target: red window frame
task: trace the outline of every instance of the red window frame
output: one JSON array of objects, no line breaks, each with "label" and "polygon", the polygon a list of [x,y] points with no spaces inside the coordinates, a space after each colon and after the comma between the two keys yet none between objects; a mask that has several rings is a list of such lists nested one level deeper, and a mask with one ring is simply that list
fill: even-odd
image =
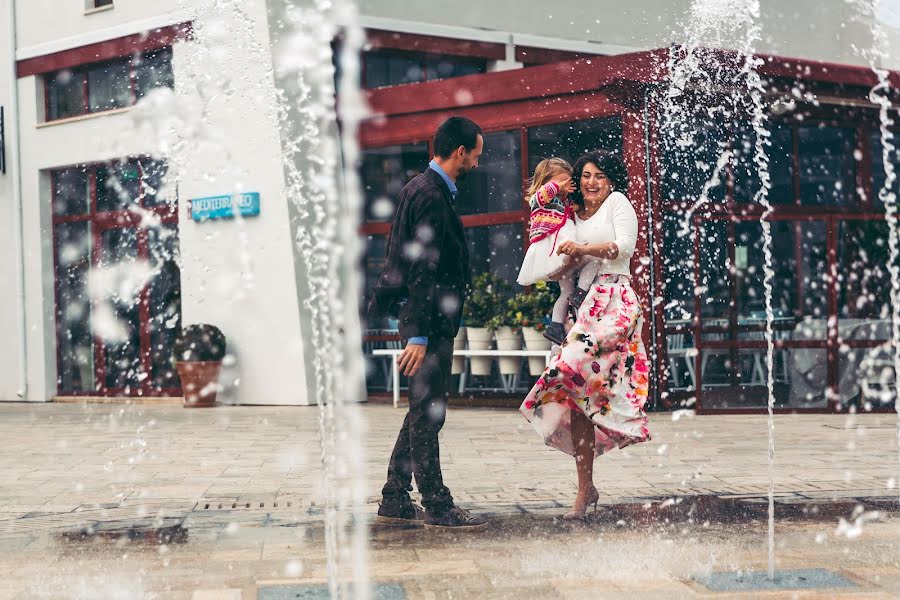
[{"label": "red window frame", "polygon": [[[101,252],[103,231],[111,229],[135,229],[137,240],[138,259],[149,260],[150,254],[147,230],[141,224],[145,217],[127,209],[115,211],[97,211],[97,168],[107,166],[112,163],[93,163],[84,165],[76,165],[69,168],[81,168],[87,170],[89,195],[88,212],[83,214],[58,216],[53,209],[56,199],[58,174],[67,168],[54,169],[50,174],[50,188],[54,281],[54,313],[56,340],[60,339],[64,332],[63,324],[60,320],[59,273],[58,266],[59,241],[56,234],[56,226],[63,223],[86,222],[91,223],[91,267],[97,267]],[[93,336],[94,370],[94,390],[90,392],[77,392],[60,390],[57,376],[57,395],[61,397],[96,396],[125,396],[125,388],[108,388],[106,384],[105,351],[103,343]],[[150,374],[152,367],[150,356],[150,333],[145,325],[150,321],[149,285],[145,285],[139,295],[140,348],[140,363],[143,372]],[[181,396],[181,387],[156,390],[152,385],[152,377],[143,378],[139,388],[130,388],[131,395],[150,397]],[[159,206],[142,206],[142,210],[154,214],[162,225],[178,225],[178,210],[177,201],[171,204]],[[149,156],[128,157],[124,162],[138,162],[138,169],[142,159],[150,160]],[[62,371],[61,355],[57,348],[56,357],[57,374]],[[143,181],[141,177],[140,197],[144,198]]]}]

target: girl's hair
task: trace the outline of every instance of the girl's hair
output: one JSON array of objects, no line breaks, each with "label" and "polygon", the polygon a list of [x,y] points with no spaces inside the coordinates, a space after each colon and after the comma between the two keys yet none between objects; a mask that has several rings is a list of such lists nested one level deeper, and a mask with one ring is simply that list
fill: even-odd
[{"label": "girl's hair", "polygon": [[536,167],[533,176],[527,181],[528,189],[525,199],[526,204],[536,192],[556,175],[561,172],[565,172],[571,175],[573,171],[571,166],[565,159],[554,157],[541,160]]}]

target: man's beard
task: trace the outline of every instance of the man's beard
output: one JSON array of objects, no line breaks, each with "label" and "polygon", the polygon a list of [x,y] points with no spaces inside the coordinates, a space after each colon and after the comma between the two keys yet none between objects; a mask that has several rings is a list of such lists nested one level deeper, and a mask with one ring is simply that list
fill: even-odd
[{"label": "man's beard", "polygon": [[470,170],[471,172],[471,167],[462,166],[460,169],[456,179],[459,181],[462,181],[466,179],[469,174]]}]

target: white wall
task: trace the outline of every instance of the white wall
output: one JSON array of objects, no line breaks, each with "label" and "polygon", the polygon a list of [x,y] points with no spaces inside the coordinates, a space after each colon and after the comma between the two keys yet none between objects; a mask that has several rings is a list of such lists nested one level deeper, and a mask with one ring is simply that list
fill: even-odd
[{"label": "white wall", "polygon": [[17,166],[17,159],[12,142],[12,131],[15,126],[15,117],[11,109],[14,61],[9,52],[8,35],[8,18],[9,0],[0,0],[0,65],[4,65],[0,73],[0,104],[4,107],[6,126],[7,174],[0,174],[0,283],[0,329],[3,333],[0,337],[0,400],[15,400],[19,391],[20,339],[18,328],[18,302],[16,294],[17,280],[14,224],[16,211],[12,185],[13,171]]},{"label": "white wall", "polygon": [[[207,322],[222,328],[237,362],[223,371],[224,401],[248,404],[309,404],[287,207],[283,199],[283,178],[279,142],[272,115],[259,107],[272,105],[269,55],[248,54],[227,35],[220,44],[199,48],[191,44],[175,44],[173,64],[177,92],[154,96],[151,103],[113,114],[93,115],[67,122],[38,124],[38,84],[35,77],[19,79],[26,263],[29,397],[33,400],[47,400],[55,394],[55,329],[48,170],[74,164],[104,161],[130,155],[151,154],[167,158],[178,178],[183,323]],[[261,216],[244,220],[193,223],[187,209],[188,199],[236,192],[256,191],[261,193]],[[10,336],[0,336],[0,398],[16,381]],[[254,22],[254,34],[258,40],[268,40],[265,13],[253,1],[244,3]],[[7,332],[16,330],[4,321],[15,315],[6,285],[0,295],[0,324]],[[14,268],[8,235],[0,240],[1,272],[5,275]],[[3,227],[10,227],[8,195],[0,178],[0,212]],[[261,79],[269,87],[251,88],[247,83]],[[222,61],[218,68],[209,68],[208,60]]]},{"label": "white wall", "polygon": [[[181,15],[183,0],[154,0],[150,2],[139,0],[115,0],[113,8],[99,11],[85,11],[85,0],[17,0],[17,19],[19,30],[18,49],[28,49],[46,44],[65,45],[68,40],[90,33],[96,33],[100,37],[113,38],[119,35],[105,35],[104,30],[115,30],[126,24],[155,21],[168,14]],[[132,28],[131,34],[142,29]],[[76,41],[75,46],[84,44]]]},{"label": "white wall", "polygon": [[[235,399],[243,404],[308,404],[316,401],[308,396],[289,216],[285,196],[280,143],[276,126],[265,3],[252,0],[242,2],[241,11],[201,12],[195,26],[198,43],[175,46],[175,82],[185,82],[178,94],[180,104],[188,108],[193,126],[206,119],[176,160],[179,173],[183,306],[183,323],[208,322],[220,327],[228,338],[228,346],[238,360],[236,375],[241,379]],[[261,194],[261,215],[238,221],[192,222],[187,210],[187,199],[253,190]],[[243,37],[251,30],[256,43]],[[252,30],[241,27],[248,22]]]}]

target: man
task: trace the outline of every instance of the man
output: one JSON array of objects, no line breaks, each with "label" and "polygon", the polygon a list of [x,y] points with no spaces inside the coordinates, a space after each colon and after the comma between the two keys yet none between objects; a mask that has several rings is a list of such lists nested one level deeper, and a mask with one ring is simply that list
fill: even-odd
[{"label": "man", "polygon": [[[377,521],[382,523],[412,525],[459,530],[480,530],[487,527],[488,522],[456,506],[449,490],[443,483],[440,463],[438,435],[445,421],[454,339],[458,331],[465,293],[469,280],[469,257],[464,229],[453,205],[457,195],[457,183],[476,167],[483,148],[483,136],[479,125],[464,117],[451,117],[439,126],[434,137],[434,157],[427,170],[410,181],[399,194],[397,212],[392,226],[385,269],[375,287],[373,305],[381,312],[394,312],[398,315],[400,335],[405,347],[398,360],[400,370],[409,378],[409,409],[393,449]],[[425,513],[411,501],[409,494],[413,473],[425,507]]]}]

